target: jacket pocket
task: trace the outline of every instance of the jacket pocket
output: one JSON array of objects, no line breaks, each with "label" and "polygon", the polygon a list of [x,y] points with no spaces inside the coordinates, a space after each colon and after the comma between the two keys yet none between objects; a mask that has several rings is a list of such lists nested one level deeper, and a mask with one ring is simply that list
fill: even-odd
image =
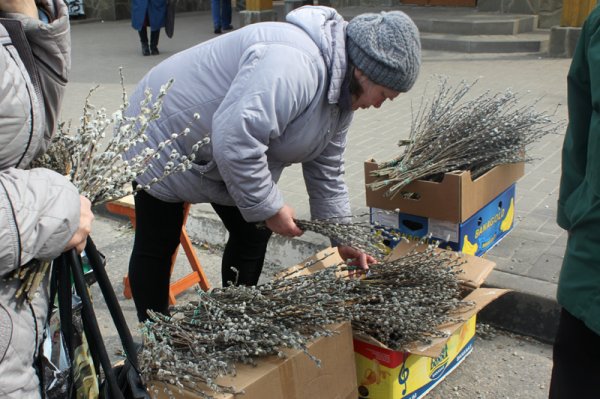
[{"label": "jacket pocket", "polygon": [[9,313],[1,303],[0,305],[0,363],[2,363],[9,347],[12,339],[13,323]]},{"label": "jacket pocket", "polygon": [[194,174],[199,176],[207,178],[211,180],[223,181],[219,171],[216,163],[214,160],[206,161],[200,161],[196,161],[192,163],[192,170]]}]

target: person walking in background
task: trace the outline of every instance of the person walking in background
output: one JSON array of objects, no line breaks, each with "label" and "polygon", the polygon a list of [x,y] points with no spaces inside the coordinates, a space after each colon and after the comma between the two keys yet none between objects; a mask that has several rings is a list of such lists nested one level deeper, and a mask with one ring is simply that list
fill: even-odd
[{"label": "person walking in background", "polygon": [[600,276],[600,115],[599,111],[600,91],[600,8],[596,7],[589,16],[582,29],[568,75],[568,126],[562,150],[562,172],[558,203],[557,223],[568,232],[568,240],[558,284],[557,299],[562,308],[553,350],[553,365],[549,398],[554,399],[587,399],[600,398],[600,361]]},{"label": "person walking in background", "polygon": [[0,17],[7,20],[0,22],[0,39],[4,45],[0,47],[0,203],[0,398],[28,399],[45,397],[39,369],[43,341],[49,306],[49,272],[36,289],[29,287],[27,298],[16,298],[23,282],[14,273],[34,266],[36,261],[51,261],[64,251],[75,247],[80,253],[84,248],[93,218],[90,201],[80,195],[69,179],[49,169],[37,168],[26,170],[32,161],[45,151],[57,124],[57,117],[63,97],[71,60],[69,20],[66,4],[61,0],[41,1],[37,8],[34,0],[0,0]]},{"label": "person walking in background", "polygon": [[[132,0],[131,7],[131,19],[132,27],[138,31],[143,55],[146,56],[159,54],[158,46],[160,34],[160,29],[165,26],[167,7],[167,0]],[[150,43],[148,40],[147,28],[150,27]]]},{"label": "person walking in background", "polygon": [[[222,284],[255,285],[261,274],[268,242],[272,232],[291,238],[303,233],[295,223],[293,207],[286,204],[277,183],[285,167],[295,163],[302,165],[312,218],[344,221],[351,216],[349,194],[344,179],[344,155],[349,127],[355,110],[376,107],[411,89],[417,78],[420,67],[420,42],[418,28],[407,15],[399,11],[359,15],[347,23],[334,8],[307,5],[289,13],[285,22],[267,22],[252,24],[174,55],[156,66],[140,81],[131,96],[127,115],[137,115],[146,88],[155,93],[170,78],[176,78],[164,100],[159,123],[151,122],[146,133],[150,143],[162,141],[176,131],[191,129],[185,139],[173,143],[178,153],[195,157],[191,170],[169,176],[135,195],[136,231],[129,269],[129,278],[139,320],[146,320],[148,309],[167,314],[171,257],[178,244],[182,226],[184,203],[211,203],[229,233],[222,260]],[[353,259],[365,270],[375,259],[349,246],[337,246],[342,259]],[[169,160],[169,151],[164,150],[152,168],[136,181],[144,186],[158,175]],[[210,135],[210,144],[195,150],[194,143]],[[189,117],[197,112],[201,118],[189,127]],[[141,143],[130,154],[138,153],[147,144]],[[267,228],[257,228],[257,222],[264,222]]]},{"label": "person walking in background", "polygon": [[231,0],[211,0],[211,7],[214,29],[214,34],[220,34],[224,31],[228,31],[233,29],[233,26],[231,25],[232,17],[232,9]]}]

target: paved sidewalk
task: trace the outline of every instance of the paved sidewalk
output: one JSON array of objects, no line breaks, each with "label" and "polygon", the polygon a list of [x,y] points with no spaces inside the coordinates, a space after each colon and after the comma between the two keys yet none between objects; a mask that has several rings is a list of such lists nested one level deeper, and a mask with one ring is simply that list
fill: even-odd
[{"label": "paved sidewalk", "polygon": [[[422,99],[428,99],[436,85],[435,75],[446,75],[452,83],[479,81],[472,91],[473,96],[486,90],[497,92],[511,88],[521,94],[524,104],[538,100],[537,109],[554,113],[557,120],[566,120],[566,77],[570,61],[528,54],[506,54],[481,55],[424,51],[421,76],[412,90],[378,109],[358,111],[351,129],[346,157],[347,180],[351,194],[353,211],[358,214],[366,213],[363,171],[363,163],[367,158],[388,159],[398,154],[397,140],[408,137],[411,121],[411,109],[417,109]],[[557,309],[554,297],[566,239],[565,233],[555,224],[557,192],[560,174],[560,151],[564,134],[545,137],[531,152],[537,159],[526,167],[526,175],[517,183],[516,214],[515,227],[509,235],[490,251],[487,257],[497,263],[497,267],[488,280],[488,284],[514,289],[515,293],[506,296],[482,313],[482,317],[497,321],[513,330],[548,339],[553,336]],[[167,39],[163,32],[159,45],[160,56],[141,56],[137,33],[130,26],[129,21],[77,23],[72,27],[73,69],[63,110],[63,119],[78,122],[84,99],[91,87],[97,84],[102,85],[91,100],[95,105],[105,107],[110,113],[118,108],[121,96],[118,68],[123,66],[127,91],[154,65],[171,55],[195,44],[213,38],[211,18],[208,12],[181,13],[177,16],[174,39]],[[300,218],[308,217],[308,202],[299,166],[285,170],[280,183],[287,202],[293,206]],[[223,240],[223,230],[214,231],[211,237],[204,237],[199,225],[203,219],[215,219],[209,207],[196,205],[187,229],[199,240]],[[297,260],[288,252],[304,247],[304,240],[295,240],[282,246],[287,252],[281,258],[291,264]],[[326,241],[321,238],[308,236],[311,243],[321,244]]]}]

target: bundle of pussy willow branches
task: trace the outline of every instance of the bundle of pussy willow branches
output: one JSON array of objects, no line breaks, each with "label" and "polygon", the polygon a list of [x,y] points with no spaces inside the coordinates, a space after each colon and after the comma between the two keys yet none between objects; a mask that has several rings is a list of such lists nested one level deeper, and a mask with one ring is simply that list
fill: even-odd
[{"label": "bundle of pussy willow branches", "polygon": [[387,187],[386,195],[393,196],[403,187],[416,179],[431,179],[448,172],[468,170],[476,178],[496,166],[502,164],[532,161],[527,152],[529,147],[547,134],[556,132],[563,125],[552,121],[550,113],[536,111],[537,100],[530,104],[522,104],[520,96],[509,90],[502,93],[487,92],[469,100],[465,97],[476,83],[462,82],[456,86],[449,84],[446,78],[440,78],[438,88],[431,101],[424,100],[413,119],[409,139],[400,141],[399,145],[404,148],[403,153],[395,159],[379,163],[371,174],[380,178],[375,182],[368,184],[369,188],[375,190]]},{"label": "bundle of pussy willow branches", "polygon": [[[128,185],[152,166],[151,161],[156,158],[176,140],[186,135],[194,121],[201,117],[197,114],[191,115],[189,126],[178,132],[173,132],[170,138],[153,146],[145,146],[143,150],[136,152],[135,146],[142,143],[148,143],[146,132],[150,124],[159,119],[164,99],[174,80],[171,80],[161,87],[155,99],[148,88],[145,93],[145,98],[141,101],[140,113],[134,116],[126,116],[125,111],[129,105],[121,72],[122,102],[118,110],[109,116],[104,108],[97,108],[89,101],[98,87],[92,88],[86,98],[80,123],[75,132],[70,132],[70,125],[61,123],[46,153],[32,164],[32,167],[48,167],[68,175],[71,181],[78,189],[81,195],[85,196],[95,205],[122,198],[136,191],[142,190],[174,173],[191,168],[195,155],[199,148],[209,142],[208,136],[199,141],[193,146],[191,154],[179,154],[174,148],[160,178],[155,178],[149,185],[136,187],[135,191]],[[133,156],[124,156],[131,151],[135,152]]]},{"label": "bundle of pussy willow branches", "polygon": [[[254,364],[257,358],[273,355],[285,357],[284,348],[304,350],[308,355],[307,344],[311,339],[332,334],[328,327],[332,323],[348,320],[352,322],[353,331],[369,335],[397,351],[416,341],[427,342],[433,337],[445,335],[435,328],[444,323],[457,320],[452,311],[469,305],[461,300],[461,291],[457,277],[462,261],[455,253],[438,253],[430,246],[423,252],[412,251],[396,261],[371,265],[369,273],[361,278],[349,277],[344,263],[302,275],[303,266],[256,287],[231,286],[206,292],[199,291],[197,300],[173,308],[170,316],[151,313],[151,320],[144,325],[144,347],[140,356],[140,366],[145,379],[152,382],[150,391],[163,390],[169,395],[178,389],[184,389],[205,398],[212,398],[215,392],[237,392],[235,387],[221,385],[216,379],[220,376],[235,373],[235,362]],[[310,268],[313,262],[304,266]]]},{"label": "bundle of pussy willow branches", "polygon": [[[160,156],[160,152],[171,146],[174,141],[186,135],[190,130],[189,126],[178,132],[174,132],[169,139],[159,143],[154,147],[147,147],[136,154],[134,146],[149,141],[146,132],[150,123],[159,119],[164,98],[172,84],[172,80],[163,85],[154,100],[151,92],[147,90],[138,115],[126,116],[125,111],[129,105],[125,89],[122,71],[119,71],[122,91],[122,101],[118,110],[109,116],[104,108],[96,108],[90,101],[97,87],[91,89],[86,98],[79,124],[75,132],[71,132],[69,124],[61,123],[49,146],[47,152],[31,164],[30,168],[45,167],[67,176],[80,192],[95,205],[119,199],[140,190],[145,189],[173,173],[190,169],[197,149],[209,142],[208,138],[199,141],[192,148],[192,154],[183,155],[173,150],[160,178],[156,178],[147,186],[138,185],[134,191],[129,184],[152,166],[151,161]],[[36,292],[39,285],[49,268],[48,262],[33,261],[30,265],[15,270],[8,278],[16,278],[22,281],[19,289],[16,293],[17,299],[25,294],[27,299]],[[199,118],[199,114],[190,117],[190,125]],[[135,151],[131,157],[124,156],[129,151]]]},{"label": "bundle of pussy willow branches", "polygon": [[373,232],[378,226],[374,225],[367,221],[359,220],[365,215],[356,215],[343,218],[346,223],[338,222],[339,218],[309,220],[295,219],[296,224],[302,231],[311,231],[326,236],[332,241],[332,245],[341,245],[353,247],[376,258],[379,261],[383,260],[389,253],[389,248],[383,242],[380,236]]}]

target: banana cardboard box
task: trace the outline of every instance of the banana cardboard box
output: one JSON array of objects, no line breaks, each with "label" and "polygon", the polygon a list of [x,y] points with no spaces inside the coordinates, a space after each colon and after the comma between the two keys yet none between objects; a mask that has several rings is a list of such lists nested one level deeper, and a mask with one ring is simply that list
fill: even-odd
[{"label": "banana cardboard box", "polygon": [[[472,178],[470,171],[461,171],[445,173],[441,181],[417,180],[412,182],[401,189],[394,197],[386,196],[387,186],[375,191],[366,186],[366,206],[389,211],[398,211],[410,215],[419,216],[434,220],[460,224],[466,221],[515,183],[518,179],[524,175],[524,163],[498,165],[475,179]],[[371,172],[377,169],[377,162],[372,159],[364,162],[365,178],[365,184],[376,182],[381,178],[371,176]],[[508,208],[508,204],[504,205]]]},{"label": "banana cardboard box", "polygon": [[[464,299],[472,302],[473,306],[457,311],[455,316],[463,321],[439,326],[438,330],[446,332],[447,338],[434,338],[430,344],[413,343],[407,347],[405,351],[395,351],[370,337],[354,334],[354,343],[359,399],[418,399],[424,396],[456,368],[473,350],[477,313],[495,299],[504,294],[508,290],[491,288],[479,288],[495,266],[494,262],[474,256],[457,254],[466,260],[459,277],[468,293]],[[390,253],[390,259],[399,258],[415,244],[403,241]]]},{"label": "banana cardboard box", "polygon": [[[408,346],[405,351],[395,351],[369,336],[362,335],[354,332],[353,341],[359,399],[419,399],[440,382],[470,354],[473,348],[477,313],[492,301],[504,294],[508,290],[492,288],[479,288],[495,266],[494,262],[478,257],[455,253],[455,256],[461,256],[466,261],[458,277],[463,283],[466,295],[465,300],[473,304],[457,311],[455,315],[460,321],[439,326],[438,330],[443,331],[447,337],[434,338],[430,344],[414,343]],[[305,274],[341,263],[342,259],[334,248],[328,248],[318,253],[304,262],[285,271],[289,276],[296,267],[298,274]],[[390,252],[389,259],[393,260],[403,256],[417,243],[403,241]],[[321,260],[308,267],[304,265],[316,260]]]},{"label": "banana cardboard box", "polygon": [[416,239],[430,235],[431,239],[440,240],[440,247],[462,252],[470,255],[481,256],[501,240],[513,227],[515,211],[515,184],[513,184],[465,221],[459,223],[403,213],[399,213],[376,208],[370,208],[370,220],[378,234],[383,235],[383,240],[391,249],[395,246],[400,236],[410,239]]}]

